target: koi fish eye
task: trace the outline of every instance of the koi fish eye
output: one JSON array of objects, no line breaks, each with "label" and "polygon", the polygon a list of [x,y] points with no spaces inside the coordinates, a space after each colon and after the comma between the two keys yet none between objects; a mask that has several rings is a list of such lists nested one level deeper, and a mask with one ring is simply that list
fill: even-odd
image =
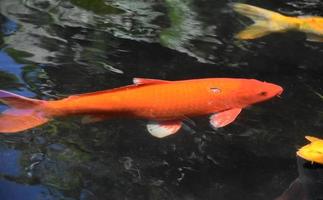
[{"label": "koi fish eye", "polygon": [[263,91],[264,92],[260,92],[259,95],[262,96],[266,96],[267,94],[267,92]]},{"label": "koi fish eye", "polygon": [[214,88],[210,88],[213,93],[220,93],[222,91],[218,88],[212,87]]}]

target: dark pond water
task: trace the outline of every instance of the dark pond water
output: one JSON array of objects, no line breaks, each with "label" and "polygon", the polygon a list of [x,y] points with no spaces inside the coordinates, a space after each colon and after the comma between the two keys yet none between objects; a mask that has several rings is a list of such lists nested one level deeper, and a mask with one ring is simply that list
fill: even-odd
[{"label": "dark pond water", "polygon": [[[145,129],[145,120],[112,120],[90,125],[82,125],[78,119],[71,118],[54,121],[44,126],[27,131],[22,134],[0,135],[0,200],[57,200],[154,199],[158,200],[171,199],[216,199],[220,200],[243,199],[252,200],[273,199],[279,196],[298,175],[295,155],[296,149],[305,144],[304,135],[321,136],[323,125],[323,90],[322,86],[323,68],[323,43],[307,42],[303,33],[274,34],[254,41],[237,41],[232,37],[250,21],[232,12],[228,5],[228,0],[33,0],[0,0],[0,88],[30,97],[42,99],[57,99],[73,94],[100,90],[130,84],[133,77],[142,77],[175,80],[208,77],[237,77],[254,78],[278,84],[285,88],[282,97],[245,109],[233,125],[214,131],[208,124],[207,116],[195,120],[194,133],[182,130],[176,135],[160,140],[149,135]],[[245,2],[292,15],[323,15],[323,2],[316,0],[299,0],[255,1]]]}]

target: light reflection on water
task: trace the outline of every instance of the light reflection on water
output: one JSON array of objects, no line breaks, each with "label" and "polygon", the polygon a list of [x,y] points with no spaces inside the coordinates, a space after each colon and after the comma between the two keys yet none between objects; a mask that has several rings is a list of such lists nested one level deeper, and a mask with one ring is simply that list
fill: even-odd
[{"label": "light reflection on water", "polygon": [[1,174],[5,174],[13,176],[17,176],[19,175],[21,170],[21,166],[19,165],[19,161],[21,157],[21,152],[13,149],[9,149],[4,147],[0,147],[1,151],[0,152],[0,162],[3,163],[0,167],[0,172]]},{"label": "light reflection on water", "polygon": [[19,200],[23,199],[28,200],[34,200],[38,199],[45,200],[52,200],[57,199],[57,198],[49,196],[49,192],[45,187],[41,186],[35,186],[23,185],[8,181],[0,180],[0,195],[2,199],[7,200]]},{"label": "light reflection on water", "polygon": [[[238,77],[255,78],[282,85],[285,91],[281,98],[245,109],[233,125],[215,132],[208,126],[207,117],[197,119],[192,133],[182,130],[177,135],[161,140],[150,137],[145,130],[145,120],[114,120],[83,126],[78,119],[64,119],[56,120],[42,127],[33,129],[20,135],[1,135],[0,162],[4,163],[0,168],[0,196],[2,200],[19,199],[23,196],[33,199],[42,194],[41,199],[100,199],[272,199],[280,195],[298,175],[294,152],[303,143],[303,135],[308,134],[319,135],[323,125],[322,99],[315,93],[322,93],[322,67],[321,62],[322,44],[306,42],[302,34],[294,33],[278,34],[252,41],[235,41],[232,36],[249,22],[241,19],[227,7],[228,1],[172,1],[123,1],[91,1],[23,0],[1,0],[0,5],[1,14],[0,25],[3,33],[0,39],[0,88],[31,97],[46,99],[55,99],[72,94],[100,90],[129,84],[134,76],[175,80],[206,77]],[[254,1],[249,3],[288,13],[323,15],[323,11],[317,8],[322,3],[314,1],[282,1],[268,2]]]}]

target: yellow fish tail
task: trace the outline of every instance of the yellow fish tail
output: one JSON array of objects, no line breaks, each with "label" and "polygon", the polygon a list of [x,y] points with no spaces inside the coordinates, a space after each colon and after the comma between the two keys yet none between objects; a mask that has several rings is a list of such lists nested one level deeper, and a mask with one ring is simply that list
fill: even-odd
[{"label": "yellow fish tail", "polygon": [[235,38],[243,40],[248,40],[262,37],[267,35],[271,33],[272,31],[263,26],[260,26],[256,24],[248,27],[242,31],[235,35]]},{"label": "yellow fish tail", "polygon": [[245,40],[258,38],[269,34],[273,32],[283,32],[297,27],[298,19],[282,15],[276,12],[271,11],[254,6],[246,4],[240,3],[234,3],[230,6],[232,6],[233,10],[244,16],[248,17],[254,21],[254,24],[253,24],[242,31],[235,36],[238,39],[245,39]]}]

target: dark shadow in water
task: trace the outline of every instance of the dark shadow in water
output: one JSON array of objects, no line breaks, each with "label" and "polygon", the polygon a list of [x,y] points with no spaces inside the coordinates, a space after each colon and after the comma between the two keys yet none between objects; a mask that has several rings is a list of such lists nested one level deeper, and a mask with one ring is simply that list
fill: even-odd
[{"label": "dark shadow in water", "polygon": [[53,200],[58,198],[56,198],[51,196],[46,188],[42,186],[35,186],[23,185],[8,181],[0,180],[0,195],[2,200],[23,200],[21,199],[28,200],[34,200],[38,199],[45,200]]},{"label": "dark shadow in water", "polygon": [[297,161],[299,177],[295,180],[294,180],[286,191],[279,197],[274,200],[322,200],[323,198],[323,165],[315,163],[310,162],[298,157],[297,156]]}]

